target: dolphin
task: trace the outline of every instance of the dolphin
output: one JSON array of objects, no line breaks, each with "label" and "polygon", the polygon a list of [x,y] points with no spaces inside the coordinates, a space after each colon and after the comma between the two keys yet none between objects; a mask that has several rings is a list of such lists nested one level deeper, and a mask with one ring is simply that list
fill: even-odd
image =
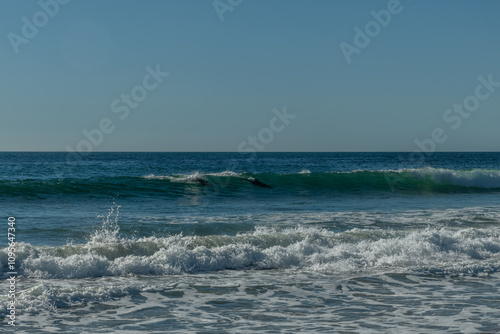
[{"label": "dolphin", "polygon": [[271,188],[273,187],[268,185],[264,183],[255,178],[250,178],[248,179],[244,179],[244,180],[249,182],[253,184],[254,185],[264,188]]},{"label": "dolphin", "polygon": [[205,186],[211,186],[213,185],[209,182],[200,178],[195,178],[194,181],[199,183]]}]

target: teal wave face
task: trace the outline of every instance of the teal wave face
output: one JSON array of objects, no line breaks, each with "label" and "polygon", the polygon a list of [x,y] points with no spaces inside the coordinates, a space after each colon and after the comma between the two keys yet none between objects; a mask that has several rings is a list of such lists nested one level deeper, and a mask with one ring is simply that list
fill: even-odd
[{"label": "teal wave face", "polygon": [[32,179],[11,181],[0,180],[0,196],[12,196],[39,197],[65,195],[72,196],[117,196],[121,197],[150,196],[176,197],[194,193],[202,196],[211,194],[230,195],[244,194],[250,191],[257,191],[270,196],[296,192],[307,191],[309,195],[329,193],[393,192],[416,193],[442,193],[493,192],[500,191],[500,170],[489,170],[483,169],[461,170],[423,168],[419,169],[369,171],[363,170],[347,172],[313,173],[306,171],[293,174],[259,173],[260,174],[227,172],[206,174],[198,173],[187,175],[149,175],[141,177],[110,177],[53,179],[43,180]]}]

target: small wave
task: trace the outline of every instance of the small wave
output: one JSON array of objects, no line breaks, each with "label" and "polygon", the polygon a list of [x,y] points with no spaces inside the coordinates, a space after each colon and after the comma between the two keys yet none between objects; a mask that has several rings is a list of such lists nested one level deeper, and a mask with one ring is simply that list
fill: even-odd
[{"label": "small wave", "polygon": [[[190,192],[193,186],[212,186],[213,191],[224,191],[244,194],[259,183],[274,188],[277,192],[267,192],[267,197],[279,193],[280,189],[290,194],[296,191],[307,190],[313,197],[315,191],[322,195],[325,191],[338,193],[351,192],[374,192],[447,193],[500,191],[500,170],[476,169],[466,170],[430,168],[393,170],[361,170],[338,172],[314,173],[306,170],[293,174],[259,173],[238,173],[231,171],[225,171],[218,173],[207,173],[197,172],[189,174],[158,175],[152,174],[139,177],[105,177],[81,179],[5,181],[0,181],[0,196],[28,196],[35,197],[66,194],[74,196],[86,195],[97,196],[135,196],[139,195],[182,196],[183,192]],[[247,180],[260,180],[251,185]],[[208,191],[203,194],[212,193]]]}]

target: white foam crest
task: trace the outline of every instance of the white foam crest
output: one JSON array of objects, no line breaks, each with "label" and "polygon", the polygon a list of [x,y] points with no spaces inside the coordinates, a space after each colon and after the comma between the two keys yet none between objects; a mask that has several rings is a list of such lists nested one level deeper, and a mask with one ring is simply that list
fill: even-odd
[{"label": "white foam crest", "polygon": [[232,171],[227,170],[229,171],[225,171],[217,173],[208,173],[205,175],[220,177],[237,177],[241,176],[241,173],[237,173]]},{"label": "white foam crest", "polygon": [[92,240],[82,245],[69,245],[62,247],[34,247],[26,245],[24,252],[30,254],[22,259],[22,274],[29,277],[44,278],[80,278],[106,276],[151,275],[166,275],[203,272],[230,269],[241,270],[248,269],[301,268],[312,270],[343,273],[370,270],[426,270],[455,273],[471,273],[497,271],[500,266],[500,229],[495,227],[483,228],[428,228],[409,231],[366,229],[354,229],[340,233],[309,227],[278,229],[259,227],[253,231],[232,236],[209,236],[199,237],[178,235],[166,237],[152,237],[136,239],[120,239],[107,242]]},{"label": "white foam crest", "polygon": [[202,179],[206,175],[211,175],[209,174],[204,174],[200,172],[195,172],[191,174],[164,175],[156,175],[152,174],[141,177],[143,178],[151,180],[168,180],[172,182],[183,183],[193,183],[200,179]]},{"label": "white foam crest", "polygon": [[240,177],[242,173],[237,173],[229,170],[217,173],[205,173],[197,172],[190,174],[168,175],[156,175],[152,174],[141,177],[145,179],[156,180],[168,180],[172,182],[187,183],[196,182],[196,180],[201,179],[206,176],[221,177]]},{"label": "white foam crest", "polygon": [[142,176],[142,178],[147,179],[157,179],[161,180],[168,179],[172,178],[172,176],[164,175],[160,175],[150,174],[148,175]]},{"label": "white foam crest", "polygon": [[415,169],[407,170],[419,178],[423,178],[429,176],[431,177],[433,181],[439,184],[449,184],[468,187],[491,188],[500,188],[500,170],[483,169],[461,170],[457,170],[426,167],[428,168]]}]

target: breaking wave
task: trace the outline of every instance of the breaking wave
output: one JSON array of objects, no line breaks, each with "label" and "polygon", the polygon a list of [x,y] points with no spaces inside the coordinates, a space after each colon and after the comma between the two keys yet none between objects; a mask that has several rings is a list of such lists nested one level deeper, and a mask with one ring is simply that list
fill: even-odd
[{"label": "breaking wave", "polygon": [[[67,244],[59,247],[35,246],[28,243],[19,243],[16,249],[21,276],[35,278],[86,278],[106,276],[171,275],[229,270],[298,269],[337,273],[350,273],[364,271],[387,271],[410,270],[465,274],[496,271],[500,266],[500,228],[495,227],[481,228],[445,228],[429,227],[424,229],[406,230],[353,229],[337,233],[323,229],[299,226],[299,227],[279,229],[258,226],[253,231],[234,235],[185,236],[181,234],[166,236],[129,239],[121,238],[117,229],[109,228],[95,232],[85,244]],[[0,251],[1,271],[7,272],[7,248]]]},{"label": "breaking wave", "polygon": [[[500,170],[482,169],[460,170],[429,168],[419,169],[387,170],[363,170],[344,172],[312,173],[306,169],[294,174],[258,173],[239,173],[228,171],[217,173],[197,173],[177,175],[156,175],[152,174],[140,177],[104,177],[81,179],[57,179],[43,180],[33,179],[9,181],[0,179],[0,196],[17,196],[40,197],[53,195],[86,196],[132,196],[147,195],[173,197],[180,196],[193,190],[193,187],[206,187],[206,194],[213,192],[244,193],[250,190],[267,191],[269,195],[285,192],[307,190],[313,197],[316,190],[320,194],[326,191],[334,193],[373,192],[444,193],[485,192],[500,191]],[[260,181],[257,185],[254,180]]]}]

